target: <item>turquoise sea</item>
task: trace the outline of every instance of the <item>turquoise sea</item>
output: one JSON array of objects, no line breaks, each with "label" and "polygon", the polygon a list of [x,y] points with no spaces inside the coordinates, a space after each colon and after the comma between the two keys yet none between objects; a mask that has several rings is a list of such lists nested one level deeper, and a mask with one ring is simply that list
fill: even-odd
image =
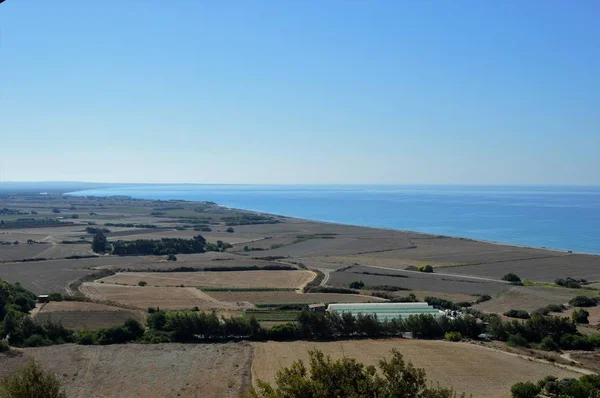
[{"label": "turquoise sea", "polygon": [[600,254],[600,187],[516,186],[418,186],[332,185],[325,186],[261,185],[132,185],[114,188],[79,191],[70,194],[99,196],[126,195],[136,198],[169,200],[174,199],[213,201],[225,206],[323,221],[414,231],[531,246]]}]

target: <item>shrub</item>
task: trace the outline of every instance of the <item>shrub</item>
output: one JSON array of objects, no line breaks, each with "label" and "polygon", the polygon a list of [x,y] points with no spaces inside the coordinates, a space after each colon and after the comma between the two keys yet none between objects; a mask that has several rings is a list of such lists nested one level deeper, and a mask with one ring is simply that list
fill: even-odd
[{"label": "shrub", "polygon": [[522,335],[518,334],[512,334],[508,336],[507,344],[512,347],[529,347],[529,342]]},{"label": "shrub", "polygon": [[167,260],[170,261],[177,261],[177,257],[173,254],[169,254],[168,256],[167,254]]},{"label": "shrub", "polygon": [[234,229],[235,228],[229,227],[226,229],[226,232],[230,233],[234,233],[235,232]]},{"label": "shrub", "polygon": [[8,352],[10,349],[9,345],[4,341],[0,341],[0,353]]},{"label": "shrub", "polygon": [[558,344],[553,341],[550,337],[546,337],[541,341],[540,346],[541,350],[550,351],[554,351],[558,349],[559,348]]},{"label": "shrub", "polygon": [[476,304],[488,301],[492,299],[493,298],[489,295],[479,295],[475,301]]},{"label": "shrub", "polygon": [[537,398],[542,389],[538,385],[531,382],[519,382],[511,387],[512,398]]},{"label": "shrub", "polygon": [[597,305],[597,301],[592,298],[584,296],[577,296],[569,301],[570,306],[581,307],[592,307]]},{"label": "shrub", "polygon": [[589,324],[589,319],[588,321],[589,313],[589,312],[582,308],[576,308],[572,314],[572,318],[575,323],[585,324]]},{"label": "shrub", "polygon": [[142,287],[147,286],[147,282],[145,281],[139,281],[138,284],[138,286]]},{"label": "shrub", "polygon": [[462,338],[462,336],[460,332],[456,332],[456,331],[454,332],[449,332],[445,333],[444,338],[446,340],[456,342],[461,340]]},{"label": "shrub", "polygon": [[433,267],[430,265],[422,265],[417,268],[418,271],[428,273],[433,273],[434,271]]},{"label": "shrub", "polygon": [[349,284],[349,287],[353,289],[361,289],[365,286],[363,281],[359,280],[360,281],[354,281]]},{"label": "shrub", "polygon": [[521,278],[516,275],[517,274],[512,273],[508,273],[503,276],[502,280],[511,282],[512,283],[521,283]]},{"label": "shrub", "polygon": [[61,390],[61,385],[59,380],[51,373],[46,371],[34,361],[29,361],[26,365],[16,371],[9,376],[0,381],[0,396],[4,397],[23,398],[29,397],[44,398],[66,398],[67,396],[65,392]]},{"label": "shrub", "polygon": [[531,315],[527,312],[528,311],[511,309],[512,310],[507,311],[502,315],[504,315],[508,317],[523,319],[529,319]]}]

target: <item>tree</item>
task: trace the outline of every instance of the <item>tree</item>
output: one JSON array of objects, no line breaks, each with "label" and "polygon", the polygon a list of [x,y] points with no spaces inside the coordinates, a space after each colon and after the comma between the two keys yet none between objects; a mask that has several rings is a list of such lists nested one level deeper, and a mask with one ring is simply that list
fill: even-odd
[{"label": "tree", "polygon": [[538,385],[531,382],[522,382],[514,384],[511,388],[512,398],[535,398],[539,396],[541,389]]},{"label": "tree", "polygon": [[354,281],[349,284],[349,287],[353,289],[362,289],[365,285],[363,281],[359,280],[358,281]]},{"label": "tree", "polygon": [[589,319],[588,321],[589,313],[589,312],[582,308],[576,308],[572,314],[572,318],[575,323],[585,324],[589,324]]},{"label": "tree", "polygon": [[353,359],[344,357],[335,361],[318,350],[309,351],[310,370],[306,368],[302,361],[294,362],[290,368],[284,368],[277,373],[275,388],[264,381],[259,380],[256,388],[250,388],[249,397],[260,398],[278,398],[282,397],[291,398],[375,397],[388,398],[396,397],[413,398],[421,397],[434,398],[449,398],[454,396],[453,390],[439,387],[428,387],[425,371],[414,367],[410,362],[406,363],[400,353],[394,349],[391,360],[382,360],[379,364],[379,374],[374,366],[367,366]]},{"label": "tree", "polygon": [[226,230],[226,232],[230,233],[234,233],[235,232],[233,228],[232,227],[228,227]]},{"label": "tree", "polygon": [[53,208],[55,209],[52,209],[52,212],[56,214],[61,213],[61,210],[57,208]]},{"label": "tree", "polygon": [[512,283],[521,283],[521,278],[516,275],[517,274],[512,273],[508,273],[503,276],[502,280],[511,282]]},{"label": "tree", "polygon": [[33,397],[40,398],[66,398],[67,396],[65,392],[61,390],[61,385],[59,380],[51,373],[46,371],[34,361],[29,361],[26,365],[19,369],[9,376],[0,381],[0,396],[14,398],[29,398]]},{"label": "tree", "polygon": [[177,257],[173,254],[169,254],[168,256],[167,254],[167,260],[170,261],[177,261]]},{"label": "tree", "polygon": [[108,251],[108,242],[103,232],[99,231],[94,235],[94,238],[92,244],[92,250],[97,253],[104,253]]}]

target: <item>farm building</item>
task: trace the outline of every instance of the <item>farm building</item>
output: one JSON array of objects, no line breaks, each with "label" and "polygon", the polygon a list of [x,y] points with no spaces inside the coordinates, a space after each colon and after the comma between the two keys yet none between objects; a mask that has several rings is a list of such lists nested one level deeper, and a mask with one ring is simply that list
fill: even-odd
[{"label": "farm building", "polygon": [[356,303],[330,304],[326,311],[341,313],[347,312],[355,316],[362,313],[363,315],[372,314],[377,315],[378,320],[382,321],[394,319],[399,317],[404,318],[414,315],[426,314],[436,316],[440,316],[444,313],[423,302],[416,303]]}]

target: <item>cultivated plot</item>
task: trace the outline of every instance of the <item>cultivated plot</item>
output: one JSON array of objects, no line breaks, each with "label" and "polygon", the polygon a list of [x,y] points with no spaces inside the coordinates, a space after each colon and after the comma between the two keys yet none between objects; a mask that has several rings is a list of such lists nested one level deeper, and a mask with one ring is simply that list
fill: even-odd
[{"label": "cultivated plot", "polygon": [[34,315],[34,319],[38,322],[56,322],[60,323],[67,328],[77,330],[103,328],[122,325],[127,319],[132,318],[142,322],[143,318],[139,312],[128,310],[118,307],[90,302],[64,301],[58,302],[54,301],[46,304],[42,304]]},{"label": "cultivated plot", "polygon": [[120,273],[101,279],[105,283],[128,285],[138,285],[142,280],[151,286],[220,287],[233,287],[256,288],[264,287],[275,288],[299,288],[314,278],[314,272],[300,270],[288,271],[238,271],[216,272],[211,271],[193,272],[132,272]]},{"label": "cultivated plot", "polygon": [[143,345],[135,344],[100,346],[62,345],[47,347],[21,349],[23,355],[11,356],[0,354],[0,376],[4,376],[25,364],[28,359],[34,359],[58,377],[68,396],[81,398],[105,396],[142,397],[238,397],[250,387],[251,376],[252,346],[248,343],[231,343],[229,344],[185,344],[169,344]]},{"label": "cultivated plot", "polygon": [[426,370],[429,381],[445,387],[452,387],[457,392],[471,394],[476,398],[501,398],[510,397],[510,388],[512,384],[522,381],[536,381],[548,375],[553,375],[561,378],[582,376],[574,372],[564,370],[550,364],[531,361],[502,352],[466,343],[404,339],[392,339],[390,340],[373,340],[330,342],[279,342],[255,343],[254,360],[252,366],[253,383],[258,379],[273,383],[277,370],[291,365],[294,360],[301,359],[307,364],[309,350],[316,348],[336,359],[344,356],[356,359],[366,364],[377,365],[379,360],[390,357],[394,347],[416,366]]}]

